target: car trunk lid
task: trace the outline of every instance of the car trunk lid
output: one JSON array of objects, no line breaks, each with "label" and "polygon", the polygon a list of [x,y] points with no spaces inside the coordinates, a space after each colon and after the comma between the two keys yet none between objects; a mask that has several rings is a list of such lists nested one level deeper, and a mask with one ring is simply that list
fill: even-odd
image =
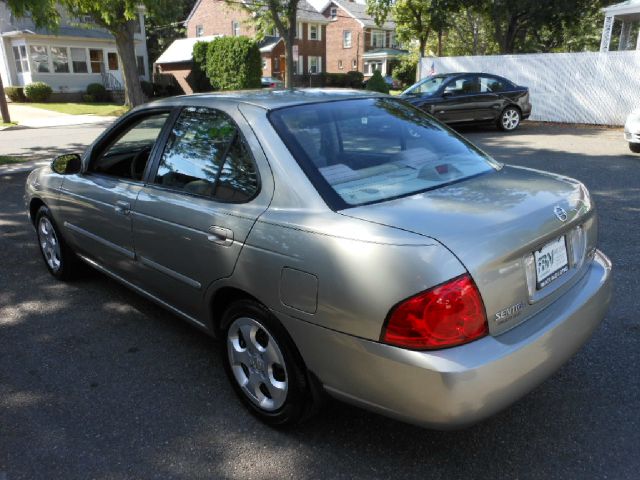
[{"label": "car trunk lid", "polygon": [[[547,305],[569,288],[580,276],[584,261],[573,262],[571,237],[578,226],[582,229],[587,245],[584,251],[590,252],[596,247],[596,222],[588,193],[582,184],[574,180],[533,170],[515,167],[504,167],[499,170],[430,191],[382,203],[352,208],[342,211],[345,215],[410,231],[439,241],[456,255],[472,276],[482,296],[485,306],[491,334],[496,335],[514,327]],[[568,257],[568,271],[537,289],[534,263],[532,280],[530,262],[537,260],[532,253],[548,245],[561,245],[557,239],[565,237]]]}]

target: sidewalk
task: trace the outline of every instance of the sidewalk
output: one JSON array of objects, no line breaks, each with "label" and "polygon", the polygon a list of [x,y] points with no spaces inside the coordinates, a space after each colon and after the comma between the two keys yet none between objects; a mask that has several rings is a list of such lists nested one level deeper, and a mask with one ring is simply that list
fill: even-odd
[{"label": "sidewalk", "polygon": [[18,126],[9,127],[2,130],[25,128],[39,128],[74,125],[97,124],[108,124],[113,122],[117,117],[91,115],[73,115],[51,111],[43,109],[31,107],[26,104],[9,103],[9,110],[12,122],[17,122]]}]

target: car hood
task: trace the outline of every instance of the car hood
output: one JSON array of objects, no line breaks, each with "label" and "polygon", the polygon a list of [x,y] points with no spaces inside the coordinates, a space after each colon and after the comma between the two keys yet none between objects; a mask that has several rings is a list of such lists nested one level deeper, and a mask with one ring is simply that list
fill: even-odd
[{"label": "car hood", "polygon": [[[391,226],[435,239],[453,252],[474,278],[484,300],[491,332],[496,334],[512,327],[540,308],[545,302],[539,297],[534,303],[530,297],[523,259],[547,242],[567,233],[578,224],[583,224],[590,243],[595,246],[595,219],[588,192],[580,182],[568,178],[524,168],[504,167],[499,170],[434,190],[387,202],[343,210],[343,214],[368,221]],[[492,322],[497,313],[522,302],[527,306],[511,322]],[[553,212],[556,206],[562,207],[568,216],[563,222]],[[557,285],[566,283],[571,274],[566,274],[562,280],[549,288],[549,292],[557,290]]]}]

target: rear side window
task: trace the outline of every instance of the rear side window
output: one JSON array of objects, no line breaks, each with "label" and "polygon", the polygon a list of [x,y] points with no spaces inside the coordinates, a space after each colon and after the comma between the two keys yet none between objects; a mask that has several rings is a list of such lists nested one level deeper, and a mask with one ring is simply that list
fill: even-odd
[{"label": "rear side window", "polygon": [[504,91],[506,89],[504,83],[497,79],[492,77],[480,77],[480,89],[481,93],[492,93]]},{"label": "rear side window", "polygon": [[182,111],[171,131],[156,174],[155,183],[162,186],[192,194],[209,197],[228,202],[240,202],[249,200],[256,194],[258,187],[256,168],[245,142],[232,119],[226,113],[213,109],[190,106]]},{"label": "rear side window", "polygon": [[398,100],[387,98],[367,98],[361,99],[294,106],[272,111],[269,117],[276,130],[300,165],[330,207],[335,210],[392,199],[436,188],[497,169],[499,165],[460,137],[419,110]]}]

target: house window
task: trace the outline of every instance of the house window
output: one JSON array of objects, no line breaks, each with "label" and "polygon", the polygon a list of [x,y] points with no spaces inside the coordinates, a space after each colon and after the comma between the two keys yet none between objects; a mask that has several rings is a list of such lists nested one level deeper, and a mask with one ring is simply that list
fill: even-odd
[{"label": "house window", "polygon": [[72,68],[74,73],[88,73],[87,60],[87,56],[85,48],[71,48],[71,58]]},{"label": "house window", "polygon": [[352,46],[352,33],[350,30],[346,30],[344,31],[343,32],[343,48],[351,48]]},{"label": "house window", "polygon": [[386,32],[381,30],[372,30],[371,35],[371,46],[375,48],[385,48],[385,42]]},{"label": "house window", "polygon": [[265,70],[267,67],[267,60],[264,58],[262,58],[262,70]]},{"label": "house window", "polygon": [[108,64],[108,69],[112,71],[116,71],[119,69],[118,62],[118,58],[117,53],[113,52],[108,52],[107,56]]},{"label": "house window", "polygon": [[352,62],[352,70],[356,71],[358,67],[357,63],[357,59],[353,59]]},{"label": "house window", "polygon": [[102,73],[104,70],[104,66],[103,62],[104,58],[103,55],[103,51],[98,49],[90,49],[89,54],[91,69],[91,73]]},{"label": "house window", "polygon": [[22,45],[23,46],[14,46],[13,49],[15,63],[16,67],[16,71],[19,73],[25,73],[29,72],[29,64],[27,54],[26,46]]},{"label": "house window", "polygon": [[309,59],[309,73],[314,74],[316,74],[322,72],[322,57],[318,56],[310,56]]},{"label": "house window", "polygon": [[383,64],[381,61],[373,61],[371,62],[366,62],[365,65],[365,75],[373,75],[373,73],[377,70],[379,70],[382,74],[383,72],[382,70]]},{"label": "house window", "polygon": [[137,68],[139,76],[144,76],[146,75],[146,71],[144,61],[144,57],[142,56],[136,56],[137,66]]},{"label": "house window", "polygon": [[196,25],[195,30],[195,35],[196,37],[200,37],[204,35],[204,29],[203,25]]},{"label": "house window", "polygon": [[331,7],[330,12],[330,16],[331,20],[337,20],[337,7]]},{"label": "house window", "polygon": [[240,36],[240,24],[238,21],[234,20],[233,19],[231,28],[232,30],[232,36]]},{"label": "house window", "polygon": [[296,38],[298,39],[302,39],[303,37],[303,26],[302,22],[298,22],[297,24],[296,33]]},{"label": "house window", "polygon": [[280,62],[278,57],[275,57],[273,60],[273,71],[275,72],[279,72],[280,70]]},{"label": "house window", "polygon": [[395,32],[389,32],[389,41],[390,47],[395,49],[399,48],[399,45],[396,39],[396,37]]},{"label": "house window", "polygon": [[321,29],[320,25],[316,24],[308,24],[309,34],[308,38],[310,39],[308,40],[321,40]]},{"label": "house window", "polygon": [[343,68],[343,62],[342,60],[338,60],[338,69],[342,70]]},{"label": "house window", "polygon": [[301,75],[304,73],[304,58],[301,54],[298,59],[297,65],[296,68],[296,72]]},{"label": "house window", "polygon": [[46,46],[40,46],[30,45],[30,55],[34,73],[50,73],[49,62],[49,58],[48,51]]},{"label": "house window", "polygon": [[70,73],[69,64],[68,51],[66,47],[59,47],[52,46],[50,49],[53,66],[53,71],[56,73]]}]

